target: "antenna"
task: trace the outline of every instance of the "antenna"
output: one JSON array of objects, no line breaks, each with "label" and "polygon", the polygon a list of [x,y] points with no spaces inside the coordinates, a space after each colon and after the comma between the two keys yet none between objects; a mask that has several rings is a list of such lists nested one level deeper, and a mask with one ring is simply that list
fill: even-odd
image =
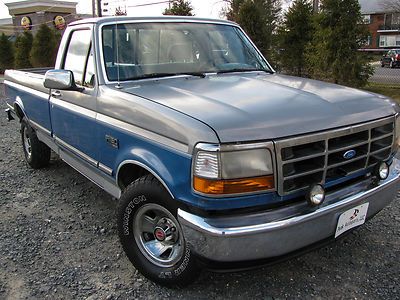
[{"label": "antenna", "polygon": [[122,88],[120,84],[120,72],[119,55],[119,40],[118,25],[117,16],[115,16],[115,20],[116,34],[116,53],[117,73],[117,84],[115,87],[119,89],[121,89]]}]

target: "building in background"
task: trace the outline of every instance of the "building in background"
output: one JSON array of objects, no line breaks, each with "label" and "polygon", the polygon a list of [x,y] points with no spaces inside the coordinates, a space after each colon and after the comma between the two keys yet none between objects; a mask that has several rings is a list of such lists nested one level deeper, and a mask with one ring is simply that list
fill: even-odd
[{"label": "building in background", "polygon": [[25,1],[20,1],[5,3],[12,18],[0,19],[0,32],[3,32],[8,35],[15,36],[24,31],[30,30],[34,35],[42,23],[45,24],[58,30],[63,31],[68,24],[75,21],[89,16],[86,15],[78,15],[76,12],[76,8],[77,2],[50,0],[23,0]]},{"label": "building in background", "polygon": [[400,13],[391,8],[384,5],[385,1],[381,0],[359,0],[364,21],[368,26],[370,33],[365,49],[374,50],[384,50],[390,48],[400,48]]},{"label": "building in background", "polygon": [[0,19],[0,34],[5,33],[3,34],[9,35],[14,33],[13,28],[13,22],[12,18],[2,18],[4,19]]}]

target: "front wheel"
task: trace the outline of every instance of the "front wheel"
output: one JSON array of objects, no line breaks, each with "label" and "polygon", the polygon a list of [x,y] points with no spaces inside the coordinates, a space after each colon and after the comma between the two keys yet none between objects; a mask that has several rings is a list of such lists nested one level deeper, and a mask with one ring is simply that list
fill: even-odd
[{"label": "front wheel", "polygon": [[192,253],[185,240],[182,229],[176,217],[177,209],[173,206],[174,201],[155,177],[148,175],[138,179],[129,185],[121,196],[117,210],[117,217],[119,237],[125,252],[131,262],[144,276],[157,283],[171,287],[188,285],[198,277],[200,270]]}]

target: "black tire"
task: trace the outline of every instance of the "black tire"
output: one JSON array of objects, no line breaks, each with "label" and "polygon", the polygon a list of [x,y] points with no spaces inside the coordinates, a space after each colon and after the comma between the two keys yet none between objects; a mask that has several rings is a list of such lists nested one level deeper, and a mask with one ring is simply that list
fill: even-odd
[{"label": "black tire", "polygon": [[21,138],[25,159],[29,166],[34,169],[39,169],[45,167],[49,165],[51,153],[51,149],[45,144],[39,140],[35,132],[25,117],[21,121]]},{"label": "black tire", "polygon": [[[173,205],[174,201],[169,194],[155,177],[151,175],[147,175],[136,180],[127,187],[119,200],[117,211],[117,218],[119,237],[124,250],[129,259],[136,269],[149,279],[164,286],[171,287],[183,287],[193,282],[197,278],[200,273],[200,269],[193,254],[185,241],[180,225],[176,219],[177,213],[177,208]],[[143,217],[146,210],[150,212],[153,207],[164,209],[167,215],[164,219],[161,215],[157,222],[157,214],[154,214],[154,218],[150,224],[158,224],[154,227],[148,226],[151,228],[159,228],[161,222],[167,223],[167,218],[174,226],[172,231],[165,230],[165,232],[173,232],[177,235],[177,240],[172,247],[177,247],[178,250],[173,253],[180,253],[170,265],[158,265],[157,258],[148,252],[145,244],[150,242],[159,243],[166,242],[168,237],[160,240],[156,236],[156,231],[149,233],[151,231],[141,231],[139,226],[141,218],[150,218],[147,216]],[[169,255],[172,255],[173,249]]]}]

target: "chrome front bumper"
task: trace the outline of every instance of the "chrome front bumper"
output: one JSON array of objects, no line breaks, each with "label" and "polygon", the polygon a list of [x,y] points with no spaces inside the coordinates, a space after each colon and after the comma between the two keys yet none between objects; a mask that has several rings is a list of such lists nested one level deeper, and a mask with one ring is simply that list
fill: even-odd
[{"label": "chrome front bumper", "polygon": [[178,211],[178,217],[184,232],[185,237],[192,249],[197,255],[213,261],[224,262],[236,262],[278,257],[285,255],[323,240],[334,236],[339,216],[344,212],[363,203],[369,203],[367,218],[373,216],[390,203],[396,196],[400,182],[400,163],[399,159],[394,159],[389,177],[385,180],[371,185],[371,179],[358,183],[327,195],[324,204],[317,209],[311,210],[300,204],[296,207],[278,209],[256,214],[232,217],[223,217],[205,218],[192,214],[180,209]]}]

